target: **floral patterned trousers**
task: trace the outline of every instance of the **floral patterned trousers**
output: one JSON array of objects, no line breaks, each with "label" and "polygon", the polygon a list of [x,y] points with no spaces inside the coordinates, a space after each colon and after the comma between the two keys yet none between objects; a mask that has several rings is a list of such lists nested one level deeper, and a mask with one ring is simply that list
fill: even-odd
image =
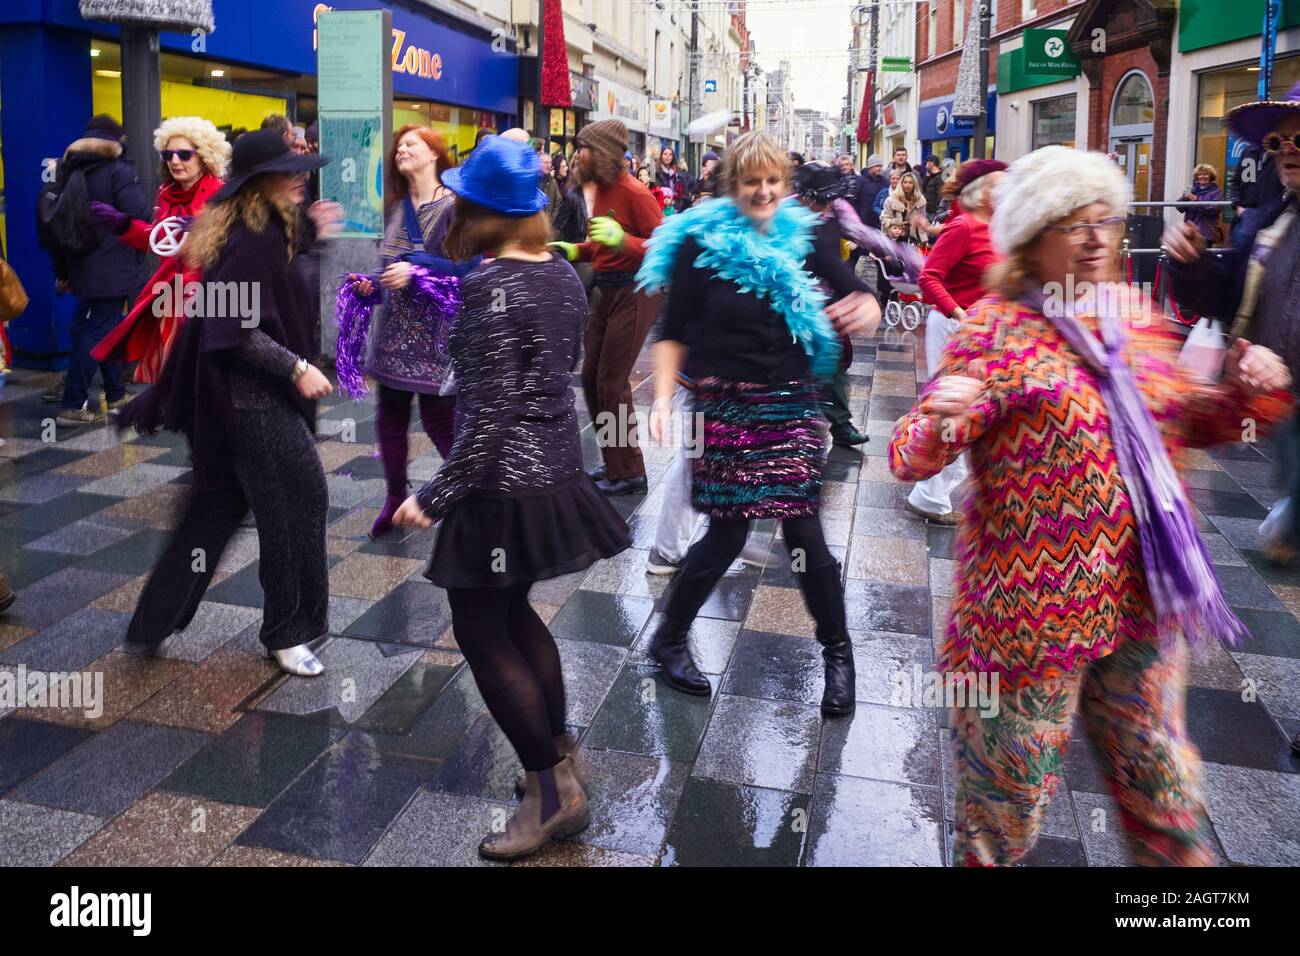
[{"label": "floral patterned trousers", "polygon": [[[952,709],[956,791],[954,859],[955,865],[1014,865],[1034,847],[1049,800],[1060,785],[1074,714],[1079,713],[1116,801],[1134,860],[1143,865],[1213,865],[1214,859],[1198,778],[1199,755],[1187,737],[1185,722],[1185,678],[1189,651],[1181,640],[1166,649],[1153,640],[1120,639],[1112,653],[1062,676],[1012,691],[1002,682],[996,715],[982,716],[978,706]],[[1112,826],[1116,821],[1081,821],[1081,825]]]}]

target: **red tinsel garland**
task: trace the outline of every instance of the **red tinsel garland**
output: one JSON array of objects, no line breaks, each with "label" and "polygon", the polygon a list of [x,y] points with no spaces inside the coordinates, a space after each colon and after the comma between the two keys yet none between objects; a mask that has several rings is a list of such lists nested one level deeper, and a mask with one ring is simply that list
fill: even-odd
[{"label": "red tinsel garland", "polygon": [[872,134],[870,122],[873,103],[873,74],[869,72],[865,76],[863,102],[859,115],[856,139],[859,144],[870,143]]},{"label": "red tinsel garland", "polygon": [[571,94],[564,25],[564,19],[561,0],[544,0],[544,40],[542,52],[540,100],[542,106],[549,107],[571,108],[573,104]]}]

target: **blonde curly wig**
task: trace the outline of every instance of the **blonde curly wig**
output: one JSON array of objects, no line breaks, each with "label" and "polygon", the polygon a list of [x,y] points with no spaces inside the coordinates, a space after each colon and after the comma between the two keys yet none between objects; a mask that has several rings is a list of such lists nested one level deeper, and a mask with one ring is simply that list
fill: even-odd
[{"label": "blonde curly wig", "polygon": [[198,117],[185,117],[175,117],[164,120],[154,133],[153,144],[156,150],[161,151],[173,137],[182,136],[193,144],[206,171],[221,179],[225,178],[233,149],[225,136],[211,121]]}]

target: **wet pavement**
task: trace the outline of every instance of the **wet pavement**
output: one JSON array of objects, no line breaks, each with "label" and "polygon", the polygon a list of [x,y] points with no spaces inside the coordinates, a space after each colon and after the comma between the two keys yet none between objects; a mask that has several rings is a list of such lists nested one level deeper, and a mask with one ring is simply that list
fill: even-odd
[{"label": "wet pavement", "polygon": [[[104,426],[51,430],[56,407],[39,398],[54,375],[18,372],[0,398],[0,563],[20,598],[0,620],[0,670],[102,672],[106,689],[102,716],[50,707],[0,711],[0,864],[480,865],[477,842],[511,810],[516,758],[487,712],[454,641],[445,595],[422,578],[435,531],[368,540],[367,531],[384,496],[371,399],[326,401],[318,427],[330,494],[331,634],[317,650],[328,671],[314,681],[283,676],[257,654],[261,596],[256,529],[249,526],[233,541],[196,619],[160,659],[140,660],[118,651],[137,595],[178,514],[190,480],[186,448],[174,435],[145,436],[123,444]],[[647,448],[650,495],[614,499],[633,531],[633,549],[583,572],[535,585],[531,598],[558,638],[568,691],[568,718],[587,750],[593,823],[586,832],[531,859],[532,865],[943,865],[951,859],[952,781],[942,711],[891,706],[892,675],[930,669],[952,591],[952,529],[927,525],[901,508],[907,487],[892,480],[883,457],[893,421],[910,407],[924,368],[921,332],[858,342],[851,371],[853,415],[872,437],[862,453],[834,449],[828,461],[823,520],[829,543],[842,562],[858,672],[856,714],[823,721],[819,648],[772,523],[757,523],[752,540],[771,549],[764,569],[735,565],[691,632],[696,658],[715,686],[712,698],[686,697],[667,688],[645,654],[668,581],[644,574],[672,451]],[[1271,568],[1259,551],[1256,529],[1273,495],[1267,449],[1238,445],[1195,454],[1187,477],[1227,594],[1255,637],[1238,651],[1219,650],[1195,665],[1188,697],[1189,732],[1202,753],[1204,788],[1221,862],[1300,864],[1300,762],[1287,747],[1300,725],[1300,575]],[[1030,865],[1127,864],[1117,812],[1081,733]],[[431,478],[439,459],[413,421],[411,480]],[[635,373],[637,402],[649,405],[648,352]],[[589,465],[598,458],[590,426],[583,433]]]}]

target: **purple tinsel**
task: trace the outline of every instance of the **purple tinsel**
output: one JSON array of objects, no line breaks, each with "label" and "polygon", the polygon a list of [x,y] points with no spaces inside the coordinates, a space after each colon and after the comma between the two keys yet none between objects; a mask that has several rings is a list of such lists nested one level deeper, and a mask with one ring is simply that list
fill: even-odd
[{"label": "purple tinsel", "polygon": [[370,295],[362,295],[356,282],[348,275],[343,275],[336,301],[336,314],[338,333],[335,362],[340,389],[352,399],[361,398],[368,393],[362,367],[363,357],[374,308],[381,300],[382,294],[377,275],[364,274],[357,277],[371,281]]},{"label": "purple tinsel", "polygon": [[[362,295],[349,275],[343,275],[336,301],[336,314],[338,333],[335,363],[341,390],[352,399],[364,397],[369,391],[364,376],[364,357],[374,309],[382,300],[383,295],[377,274],[360,274],[357,278],[370,280],[372,288],[369,295]],[[456,277],[435,275],[422,266],[413,265],[411,269],[412,290],[419,295],[419,302],[432,313],[429,317],[437,330],[435,348],[439,355],[446,357],[448,335],[452,323],[448,320],[458,312],[461,304],[459,281]]]},{"label": "purple tinsel", "polygon": [[892,257],[898,259],[905,271],[905,277],[908,282],[916,284],[925,262],[915,245],[889,238],[881,231],[864,224],[850,203],[842,199],[836,199],[833,204],[833,210],[844,237],[872,255],[882,259]]},{"label": "purple tinsel", "polygon": [[448,358],[448,341],[453,322],[461,307],[460,283],[457,277],[435,275],[423,267],[416,265],[411,269],[413,289],[422,295],[421,304],[433,311],[429,318],[436,330],[434,345],[436,355],[443,359]]}]

